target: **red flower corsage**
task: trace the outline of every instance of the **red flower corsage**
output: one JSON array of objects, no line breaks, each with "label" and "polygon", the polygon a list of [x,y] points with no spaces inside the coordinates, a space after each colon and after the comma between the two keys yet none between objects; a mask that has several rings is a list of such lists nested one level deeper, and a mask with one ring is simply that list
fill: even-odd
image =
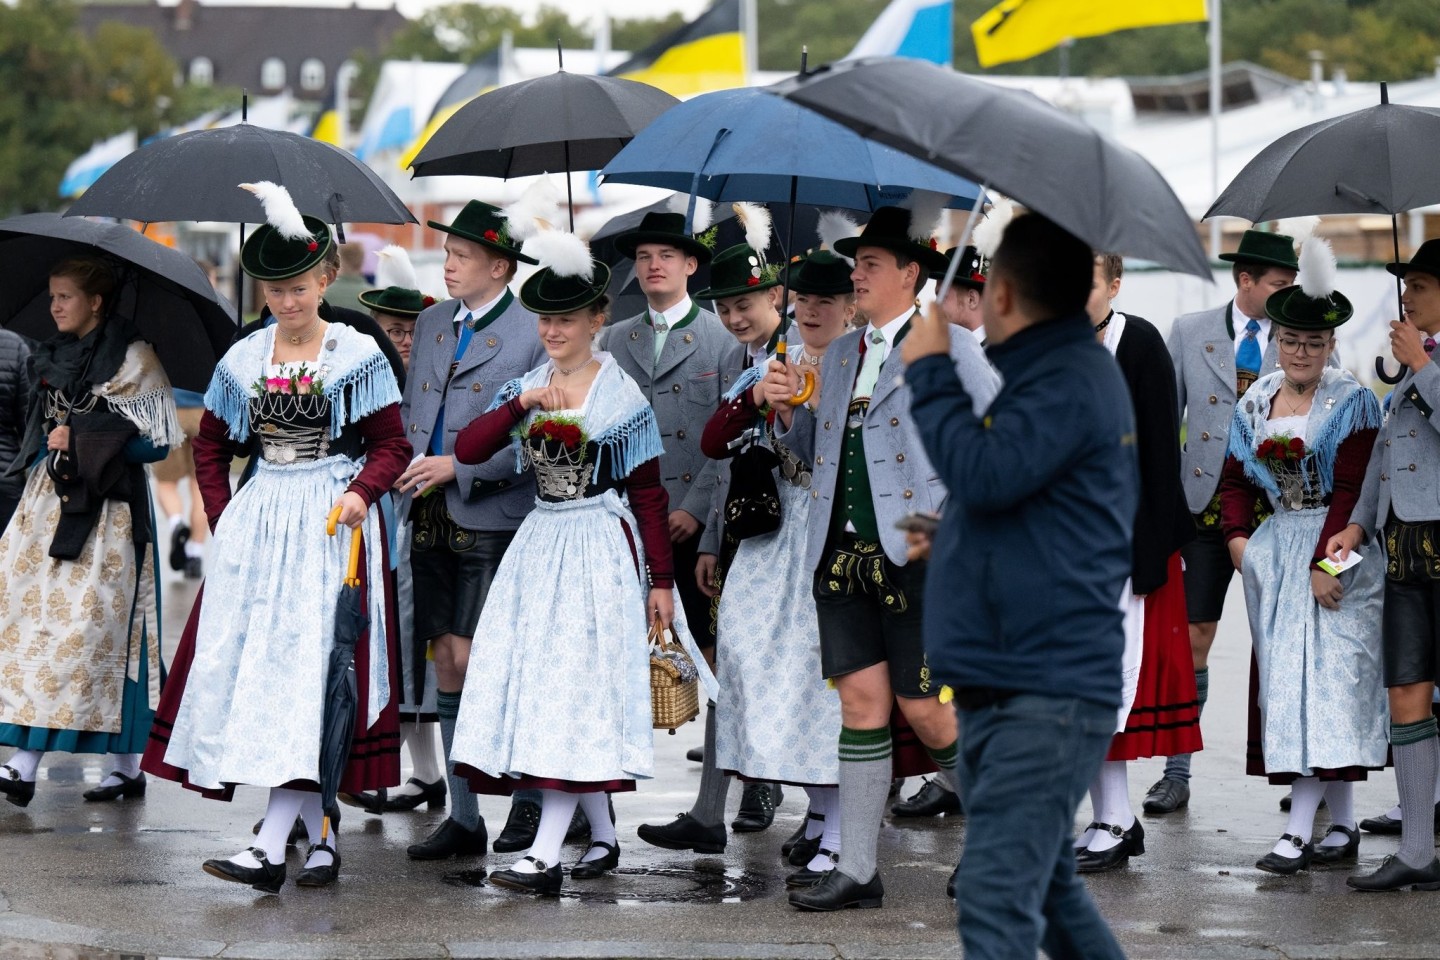
[{"label": "red flower corsage", "polygon": [[747,279],[747,286],[758,286],[761,282],[760,278],[754,277],[753,276]]},{"label": "red flower corsage", "polygon": [[306,247],[309,252],[315,252],[318,248],[318,241],[311,240]]},{"label": "red flower corsage", "polygon": [[929,240],[929,246],[932,251],[938,250],[938,242],[936,238],[932,237]]},{"label": "red flower corsage", "polygon": [[977,271],[972,273],[970,278],[972,282],[977,282],[984,283],[987,279],[985,275]]},{"label": "red flower corsage", "polygon": [[423,306],[428,307],[434,305],[436,302],[435,297],[427,295],[422,298],[422,302]]},{"label": "red flower corsage", "polygon": [[493,243],[498,242],[499,238],[498,234],[495,230],[491,229],[485,231],[483,235],[486,240]]}]

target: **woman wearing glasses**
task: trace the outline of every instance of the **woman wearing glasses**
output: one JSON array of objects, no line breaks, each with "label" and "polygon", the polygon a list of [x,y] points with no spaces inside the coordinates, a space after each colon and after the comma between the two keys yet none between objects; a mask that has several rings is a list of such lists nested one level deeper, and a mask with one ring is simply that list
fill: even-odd
[{"label": "woman wearing glasses", "polygon": [[[1334,330],[1353,315],[1351,303],[1334,289],[1335,260],[1324,240],[1310,239],[1301,256],[1300,283],[1270,296],[1265,307],[1273,322],[1280,369],[1259,378],[1237,405],[1221,487],[1222,523],[1233,561],[1242,574],[1255,656],[1259,714],[1250,737],[1260,742],[1264,767],[1250,770],[1292,788],[1292,802],[1286,832],[1256,866],[1267,872],[1291,875],[1313,864],[1355,864],[1359,842],[1353,810],[1352,784],[1386,763],[1388,726],[1381,674],[1380,629],[1384,560],[1377,552],[1336,576],[1320,567],[1329,538],[1345,527],[1358,497],[1382,414],[1374,394],[1345,370],[1327,366],[1335,345]],[[1314,817],[1323,798],[1333,824],[1319,843],[1311,843]]]}]

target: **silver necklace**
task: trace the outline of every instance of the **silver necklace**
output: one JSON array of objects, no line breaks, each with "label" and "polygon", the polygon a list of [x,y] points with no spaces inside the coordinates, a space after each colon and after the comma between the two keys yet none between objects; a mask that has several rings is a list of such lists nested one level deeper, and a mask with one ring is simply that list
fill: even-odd
[{"label": "silver necklace", "polygon": [[315,321],[309,331],[302,335],[290,335],[286,334],[286,339],[293,345],[301,345],[308,342],[316,336],[323,321],[318,315]]},{"label": "silver necklace", "polygon": [[574,367],[567,369],[556,366],[556,372],[562,376],[569,376],[583,369],[595,361],[595,357],[593,355],[582,363]]}]

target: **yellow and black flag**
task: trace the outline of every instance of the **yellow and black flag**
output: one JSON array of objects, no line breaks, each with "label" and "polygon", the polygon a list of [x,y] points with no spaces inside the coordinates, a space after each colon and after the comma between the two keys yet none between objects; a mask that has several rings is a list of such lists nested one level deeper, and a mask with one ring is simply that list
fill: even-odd
[{"label": "yellow and black flag", "polygon": [[746,84],[746,55],[741,20],[741,0],[718,0],[695,20],[658,39],[624,63],[609,71],[608,75],[648,83],[679,98],[710,91],[742,86]]},{"label": "yellow and black flag", "polygon": [[424,128],[406,150],[399,163],[401,169],[407,169],[435,132],[463,106],[475,98],[499,86],[501,70],[501,48],[497,47],[474,60],[445,90],[436,103]]},{"label": "yellow and black flag", "polygon": [[971,29],[980,65],[984,68],[1034,57],[1068,40],[1098,36],[1124,30],[1163,25],[1206,21],[1208,14],[1205,0],[1104,0],[1097,2],[1078,3],[1073,0],[1003,0],[972,23]]},{"label": "yellow and black flag", "polygon": [[310,138],[344,148],[345,144],[343,133],[341,129],[337,95],[338,85],[332,84],[324,102],[308,134]]}]

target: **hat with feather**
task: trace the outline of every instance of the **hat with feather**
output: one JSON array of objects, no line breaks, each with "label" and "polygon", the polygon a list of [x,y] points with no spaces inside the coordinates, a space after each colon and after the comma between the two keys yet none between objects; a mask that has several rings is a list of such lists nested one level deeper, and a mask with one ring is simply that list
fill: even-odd
[{"label": "hat with feather", "polygon": [[1274,232],[1252,229],[1247,230],[1243,233],[1237,250],[1233,253],[1223,253],[1218,256],[1220,260],[1234,263],[1276,267],[1299,270],[1297,251],[1313,233],[1319,222],[1319,217],[1302,217],[1276,221]]},{"label": "hat with feather", "polygon": [[541,176],[511,204],[503,208],[477,200],[470,200],[448,225],[428,220],[429,227],[478,243],[514,261],[535,265],[536,260],[522,252],[523,242],[541,229],[541,214],[556,206],[557,189],[548,176]]},{"label": "hat with feather", "polygon": [[745,235],[744,241],[728,248],[715,256],[710,267],[710,287],[695,294],[698,299],[723,300],[773,288],[781,282],[779,268],[766,262],[766,253],[771,243],[772,229],[772,218],[768,209],[758,204],[741,202],[733,204],[733,209]]},{"label": "hat with feather", "polygon": [[905,256],[919,263],[928,274],[947,267],[944,256],[938,251],[938,243],[934,236],[948,197],[931,191],[916,190],[899,206],[887,206],[876,209],[860,236],[836,240],[835,253],[853,258],[861,247],[879,247]]},{"label": "hat with feather", "polygon": [[1353,317],[1353,305],[1344,295],[1336,290],[1338,273],[1335,255],[1329,241],[1311,236],[1305,240],[1298,258],[1299,271],[1297,284],[1278,291],[1266,300],[1265,309],[1273,323],[1293,330],[1312,332],[1333,330]]},{"label": "hat with feather", "polygon": [[328,226],[318,218],[301,214],[285,187],[269,181],[237,185],[256,196],[263,209],[263,222],[246,240],[242,248],[240,262],[245,273],[258,280],[273,281],[289,279],[303,274],[323,261],[334,242]]},{"label": "hat with feather", "polygon": [[1006,228],[1014,217],[1015,209],[1013,202],[995,194],[991,204],[984,218],[975,225],[972,236],[973,242],[962,250],[953,247],[945,253],[946,268],[932,274],[937,284],[941,284],[950,264],[958,253],[962,261],[956,270],[952,285],[979,291],[984,291],[988,276],[989,264],[999,246]]},{"label": "hat with feather", "polygon": [[521,287],[519,298],[525,308],[538,315],[560,315],[570,313],[592,305],[605,295],[611,276],[610,268],[602,262],[593,258],[587,245],[575,234],[557,229],[542,229],[525,241],[524,250],[540,264],[541,269],[528,278]]},{"label": "hat with feather", "polygon": [[646,213],[637,227],[616,235],[613,241],[615,249],[627,258],[634,259],[639,245],[652,244],[672,246],[695,258],[702,265],[711,262],[717,230],[712,226],[713,204],[704,198],[696,198],[691,233],[685,232],[686,219],[690,198],[687,194],[676,194],[670,198],[666,211],[653,211]]},{"label": "hat with feather", "polygon": [[834,253],[834,244],[842,239],[855,237],[858,229],[857,224],[848,214],[840,211],[828,211],[820,215],[817,226],[819,247],[805,255],[797,258],[787,267],[790,290],[797,294],[820,296],[842,296],[852,294],[854,289],[851,277],[854,261]]},{"label": "hat with feather", "polygon": [[414,318],[422,311],[436,302],[435,298],[423,295],[420,290],[417,275],[406,251],[397,245],[388,245],[379,252],[375,279],[378,287],[363,292],[357,298],[361,304],[375,312],[406,318]]}]

